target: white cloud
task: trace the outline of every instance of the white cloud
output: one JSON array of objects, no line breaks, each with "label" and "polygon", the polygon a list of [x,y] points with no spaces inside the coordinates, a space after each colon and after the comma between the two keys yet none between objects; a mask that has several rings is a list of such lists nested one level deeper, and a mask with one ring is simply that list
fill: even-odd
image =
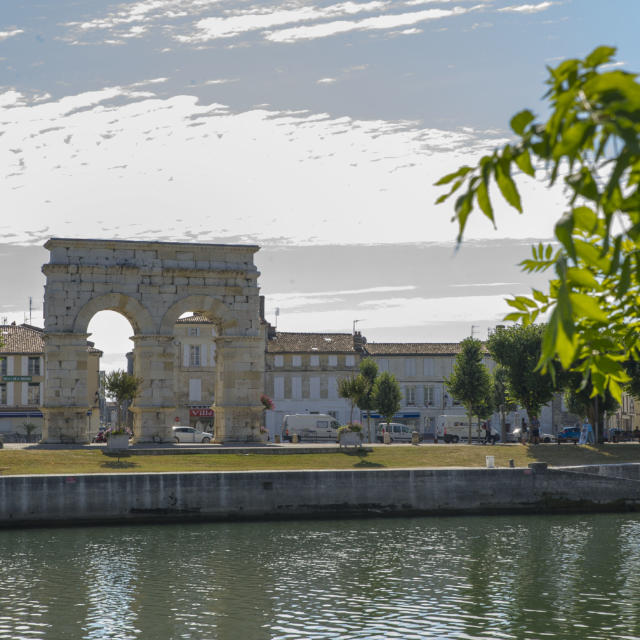
[{"label": "white cloud", "polygon": [[466,13],[475,8],[468,8],[456,7],[450,10],[438,9],[429,9],[421,11],[398,14],[387,14],[355,21],[335,21],[309,26],[302,26],[285,29],[265,34],[266,39],[275,42],[288,43],[300,40],[321,38],[359,30],[373,30],[392,29],[431,20],[441,19]]},{"label": "white cloud", "polygon": [[24,33],[24,30],[20,29],[12,29],[14,30],[4,31],[0,31],[0,41],[19,35]]},{"label": "white cloud", "polygon": [[337,80],[336,78],[332,78],[327,77],[317,80],[317,84],[331,84],[336,82]]},{"label": "white cloud", "polygon": [[[124,87],[109,88],[29,105],[17,92],[0,93],[0,117],[6,154],[0,159],[0,198],[5,209],[29,214],[12,216],[10,227],[0,221],[0,233],[12,230],[15,242],[35,243],[50,235],[165,239],[195,241],[267,242],[288,241],[305,244],[387,243],[454,240],[456,229],[450,222],[451,205],[435,207],[433,203],[442,191],[431,186],[439,177],[463,164],[469,164],[505,139],[493,133],[424,129],[411,122],[333,118],[324,113],[289,112],[260,108],[234,114],[221,104],[199,104],[196,97],[185,95],[162,99]],[[481,216],[471,216],[468,233],[469,238],[506,237],[550,237],[562,197],[523,181],[522,200],[541,215],[517,216],[498,204],[499,233]]]},{"label": "white cloud", "polygon": [[[309,311],[291,312],[280,315],[278,319],[278,331],[344,331],[350,329],[354,318],[369,317],[368,321],[362,325],[363,334],[371,340],[371,334],[367,331],[366,324],[380,329],[411,327],[422,325],[428,326],[440,323],[467,322],[470,326],[473,323],[499,323],[510,310],[503,295],[485,296],[443,297],[435,298],[391,298],[362,303],[348,308],[322,310],[315,308]],[[522,287],[521,293],[526,293],[526,288]]]},{"label": "white cloud", "polygon": [[382,9],[387,5],[387,1],[374,0],[366,3],[344,2],[320,8],[312,7],[300,7],[293,9],[284,9],[271,7],[258,11],[245,11],[229,17],[211,17],[200,20],[196,25],[198,32],[193,34],[176,36],[177,40],[183,42],[201,42],[221,38],[229,38],[248,32],[267,29],[287,24],[329,18],[342,15],[350,15]]},{"label": "white cloud", "polygon": [[552,6],[557,3],[547,0],[538,4],[533,4],[513,5],[505,7],[498,9],[499,12],[510,12],[531,13],[535,13],[546,10]]}]

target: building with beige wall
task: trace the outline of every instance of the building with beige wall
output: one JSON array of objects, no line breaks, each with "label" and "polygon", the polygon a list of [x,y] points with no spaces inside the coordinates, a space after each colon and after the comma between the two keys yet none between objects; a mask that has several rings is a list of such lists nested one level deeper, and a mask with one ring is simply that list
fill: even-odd
[{"label": "building with beige wall", "polygon": [[174,331],[178,361],[176,369],[177,374],[176,385],[176,413],[174,421],[179,424],[193,426],[212,432],[214,424],[214,413],[212,407],[215,400],[216,366],[216,344],[215,339],[217,335],[216,326],[203,315],[192,314],[177,321]]},{"label": "building with beige wall", "polygon": [[[274,410],[265,412],[265,424],[271,437],[280,433],[284,416],[290,414],[318,413],[331,415],[344,425],[350,419],[350,402],[338,396],[338,380],[358,373],[359,362],[365,353],[365,341],[359,333],[297,333],[276,331],[269,334],[266,344],[265,391],[275,404]],[[356,420],[358,412],[357,407],[353,412]]]},{"label": "building with beige wall", "polygon": [[[23,439],[26,435],[25,424],[35,424],[35,429],[31,435],[32,440],[40,439],[42,432],[42,413],[40,408],[42,401],[45,369],[44,364],[44,337],[43,329],[26,324],[14,325],[0,325],[0,339],[2,343],[0,347],[0,433],[6,439]],[[99,360],[102,352],[94,348],[92,343],[87,343],[88,358],[87,381],[87,401],[90,409],[86,418],[92,433],[97,433],[100,423],[99,406]]]}]

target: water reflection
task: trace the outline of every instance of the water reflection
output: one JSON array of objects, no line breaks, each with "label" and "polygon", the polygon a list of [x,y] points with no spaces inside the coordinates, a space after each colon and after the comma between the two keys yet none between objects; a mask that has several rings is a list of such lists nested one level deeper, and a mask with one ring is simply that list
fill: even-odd
[{"label": "water reflection", "polygon": [[511,517],[221,524],[10,531],[0,532],[0,639],[44,638],[121,639],[260,639],[491,638],[640,638],[640,517],[632,515],[600,515],[589,517]]}]

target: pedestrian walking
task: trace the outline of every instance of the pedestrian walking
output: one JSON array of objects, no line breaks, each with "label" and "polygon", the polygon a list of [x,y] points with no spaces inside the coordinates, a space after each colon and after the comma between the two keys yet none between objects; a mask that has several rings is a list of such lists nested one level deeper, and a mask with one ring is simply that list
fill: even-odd
[{"label": "pedestrian walking", "polygon": [[539,421],[537,417],[536,417],[531,420],[531,442],[536,445],[540,443],[540,430]]}]

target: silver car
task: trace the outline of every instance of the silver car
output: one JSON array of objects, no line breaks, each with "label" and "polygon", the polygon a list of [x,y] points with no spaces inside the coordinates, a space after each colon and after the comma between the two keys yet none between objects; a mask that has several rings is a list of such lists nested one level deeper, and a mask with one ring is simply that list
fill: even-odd
[{"label": "silver car", "polygon": [[177,443],[198,443],[209,444],[214,436],[211,433],[202,431],[192,427],[180,426],[174,426],[172,428],[174,440]]}]

